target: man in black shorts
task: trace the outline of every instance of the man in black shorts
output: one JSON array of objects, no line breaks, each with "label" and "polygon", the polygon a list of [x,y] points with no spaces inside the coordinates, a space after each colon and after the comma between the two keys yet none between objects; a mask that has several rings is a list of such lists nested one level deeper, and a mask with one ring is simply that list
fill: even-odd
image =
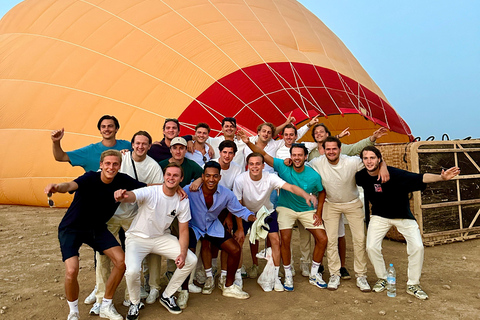
[{"label": "man in black shorts", "polygon": [[119,189],[125,189],[130,190],[146,186],[147,185],[138,181],[125,174],[117,173],[121,165],[122,157],[119,151],[113,150],[107,150],[102,153],[100,159],[100,167],[101,171],[97,172],[90,171],[72,181],[65,183],[46,185],[45,194],[75,192],[74,198],[59,226],[59,238],[62,255],[62,259],[65,264],[65,291],[70,310],[67,320],[79,320],[78,303],[79,287],[77,279],[79,268],[79,249],[84,242],[94,249],[108,256],[115,265],[106,284],[106,289],[99,317],[118,320],[124,319],[116,310],[112,302],[113,295],[125,272],[124,253],[118,242],[108,230],[106,223],[113,215],[119,204],[114,200],[114,192]]},{"label": "man in black shorts", "polygon": [[[234,215],[245,220],[252,221],[256,220],[255,215],[249,210],[240,204],[231,190],[230,190],[218,184],[221,178],[221,167],[219,163],[214,161],[210,161],[205,164],[202,176],[202,184],[198,191],[190,191],[189,186],[185,186],[183,190],[187,193],[190,203],[190,208],[192,217],[189,223],[190,241],[189,246],[190,250],[195,251],[197,242],[200,238],[204,242],[209,242],[220,249],[225,251],[228,255],[227,266],[227,275],[224,289],[223,290],[223,296],[232,297],[239,299],[246,299],[250,296],[234,283],[235,272],[240,259],[241,249],[239,245],[225,229],[218,217],[221,212],[226,209]],[[211,276],[211,259],[203,258],[206,271],[207,277]],[[185,293],[188,285],[188,279],[184,282],[182,292]],[[179,297],[177,304],[180,306],[187,303]],[[209,243],[204,244],[208,247]]]}]

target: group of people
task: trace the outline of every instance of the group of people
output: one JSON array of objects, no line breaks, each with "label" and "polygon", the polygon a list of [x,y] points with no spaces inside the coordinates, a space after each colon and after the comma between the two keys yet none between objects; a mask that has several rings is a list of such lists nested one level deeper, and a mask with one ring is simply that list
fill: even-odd
[{"label": "group of people", "polygon": [[[257,277],[259,272],[257,256],[258,241],[249,241],[253,264],[247,272],[242,261],[242,248],[248,231],[253,234],[253,240],[265,237],[272,254],[274,268],[270,275],[271,287],[261,287],[266,291],[294,291],[294,272],[291,245],[292,231],[298,229],[300,238],[300,271],[315,287],[337,290],[341,280],[351,277],[345,266],[345,230],[343,218],[347,219],[352,233],[356,284],[362,292],[372,291],[367,279],[367,254],[378,278],[373,288],[374,293],[385,291],[387,274],[382,252],[382,239],[393,224],[407,240],[408,268],[407,292],[420,299],[429,298],[419,285],[423,259],[423,244],[419,228],[410,210],[408,193],[425,189],[427,183],[448,180],[459,174],[459,168],[453,167],[438,174],[417,174],[387,166],[374,143],[388,131],[384,128],[377,129],[371,136],[352,145],[341,144],[340,138],[349,134],[348,128],[336,137],[316,117],[297,130],[294,117],[288,116],[285,122],[277,127],[270,123],[258,125],[256,136],[250,137],[237,127],[236,119],[229,117],[222,119],[222,135],[209,138],[210,128],[205,122],[197,124],[194,135],[180,136],[180,124],[177,119],[166,119],[163,127],[164,139],[154,143],[146,130],[135,133],[130,142],[115,139],[120,125],[114,116],[105,115],[97,123],[103,141],[66,153],[61,146],[64,129],[51,132],[55,160],[83,167],[87,173],[70,182],[46,185],[45,191],[50,199],[55,192],[74,193],[74,198],[59,226],[58,238],[65,267],[65,292],[70,311],[68,320],[79,319],[78,298],[79,249],[84,242],[96,251],[96,287],[84,303],[94,303],[90,313],[109,319],[123,319],[112,303],[113,295],[125,274],[127,286],[124,304],[129,307],[126,319],[137,320],[144,303],[151,304],[158,300],[169,312],[177,314],[187,307],[189,293],[211,294],[216,286],[217,258],[221,249],[218,284],[223,296],[246,300],[250,296],[243,289],[243,276]],[[167,258],[168,287],[160,294],[161,256]],[[327,283],[323,278],[324,268],[321,262],[326,251],[330,277]],[[310,128],[315,142],[297,143]],[[125,232],[124,250],[117,240],[120,230]],[[365,210],[357,186],[364,188]],[[284,282],[280,277],[280,264],[284,268]],[[365,217],[370,224],[365,235]],[[281,132],[284,139],[273,140]]]}]

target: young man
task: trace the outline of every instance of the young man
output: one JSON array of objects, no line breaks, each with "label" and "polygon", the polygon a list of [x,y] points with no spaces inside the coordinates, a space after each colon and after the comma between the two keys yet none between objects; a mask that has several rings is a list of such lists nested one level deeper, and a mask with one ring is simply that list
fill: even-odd
[{"label": "young man", "polygon": [[[171,313],[178,314],[182,312],[175,302],[173,295],[196,265],[197,259],[194,253],[188,250],[189,237],[188,230],[188,222],[191,218],[188,198],[182,200],[176,192],[183,177],[183,171],[180,165],[172,162],[165,167],[164,172],[165,183],[160,186],[152,186],[131,191],[119,190],[115,192],[115,199],[122,202],[137,203],[139,207],[137,214],[126,234],[126,271],[125,275],[130,296],[131,302],[127,317],[128,320],[138,320],[140,305],[140,280],[142,261],[148,254],[153,253],[174,260],[177,267],[160,299],[160,303]],[[179,239],[169,233],[169,227],[176,216],[179,222]]]},{"label": "young man", "polygon": [[65,291],[70,310],[68,320],[79,320],[78,305],[79,286],[77,280],[79,268],[79,248],[84,243],[90,245],[94,250],[102,252],[110,258],[114,266],[106,285],[105,295],[100,310],[100,317],[115,320],[124,319],[116,310],[112,302],[113,295],[123,276],[125,270],[124,253],[114,236],[108,231],[106,223],[112,216],[119,205],[114,198],[114,192],[119,189],[132,190],[146,185],[124,174],[118,173],[122,159],[120,152],[115,150],[107,150],[100,155],[100,172],[94,172],[90,171],[70,182],[58,184],[50,184],[45,187],[45,194],[60,192],[60,193],[75,192],[74,198],[59,226],[59,238],[62,255],[62,259],[65,264]]},{"label": "young man", "polygon": [[[275,190],[282,189],[290,192],[306,200],[306,204],[309,208],[313,204],[312,209],[317,203],[316,197],[307,193],[299,187],[286,182],[275,174],[264,171],[265,164],[263,155],[259,153],[255,152],[248,155],[247,160],[248,171],[243,173],[235,179],[234,188],[234,192],[238,200],[250,210],[257,213],[263,206],[269,211],[269,222],[268,220],[269,229],[268,238],[270,242],[272,250],[272,254],[275,267],[275,283],[274,287],[275,291],[283,291],[284,288],[278,276],[280,264],[280,240],[278,232],[279,228],[277,220],[277,212],[274,208],[269,195]],[[243,244],[244,238],[247,231],[242,225],[241,221],[237,222],[238,231],[235,236],[241,247]]]},{"label": "young man", "polygon": [[118,150],[131,149],[131,143],[125,140],[117,140],[116,135],[120,127],[118,120],[114,116],[104,115],[98,120],[97,127],[102,137],[102,141],[76,150],[65,152],[61,146],[61,141],[64,136],[64,128],[52,132],[51,137],[53,144],[53,154],[56,161],[63,162],[68,162],[73,166],[82,166],[86,172],[91,171],[97,171],[99,168],[99,161],[101,153],[110,149]]},{"label": "young man", "polygon": [[[171,151],[170,153],[171,146],[171,142],[174,138],[179,136],[180,130],[180,125],[178,119],[172,118],[166,118],[163,126],[163,130],[164,138],[159,142],[153,143],[149,151],[148,150],[148,155],[154,159],[155,161],[160,162],[171,157]],[[191,135],[182,137],[187,141],[191,140]]]},{"label": "young man", "polygon": [[210,148],[206,142],[209,136],[210,128],[208,124],[201,122],[196,125],[195,130],[195,137],[194,135],[195,140],[193,146],[193,153],[186,153],[186,157],[191,160],[195,161],[198,165],[202,167],[206,162],[210,160],[209,150]]},{"label": "young man", "polygon": [[[122,155],[122,163],[119,172],[126,174],[138,181],[148,184],[158,184],[163,183],[163,174],[161,168],[157,162],[147,155],[147,153],[152,143],[152,139],[149,133],[145,131],[139,131],[133,135],[131,142],[132,152],[127,152]],[[137,212],[137,205],[122,202],[116,210],[114,215],[107,223],[108,229],[116,238],[122,228],[125,232],[129,228]],[[90,311],[90,314],[99,314],[101,305],[105,292],[105,284],[110,273],[110,260],[104,255],[100,255],[97,251],[96,282],[96,301]],[[153,303],[158,297],[158,291],[160,288],[160,276],[161,258],[157,255],[151,255],[147,257],[148,262],[151,288],[150,294],[147,298],[147,303]],[[127,298],[123,304],[131,305]]]},{"label": "young man", "polygon": [[281,190],[277,208],[278,214],[278,222],[281,235],[281,254],[285,271],[285,278],[284,287],[286,291],[294,291],[291,261],[291,250],[290,246],[293,226],[298,219],[314,237],[315,245],[312,267],[309,274],[309,282],[313,285],[324,289],[327,285],[322,277],[323,267],[321,263],[327,243],[327,236],[324,229],[322,219],[322,211],[325,198],[325,193],[323,189],[321,177],[312,168],[304,166],[308,155],[308,151],[304,144],[292,144],[290,150],[290,154],[293,164],[292,166],[285,165],[282,159],[277,158],[273,158],[248,141],[247,146],[256,152],[262,153],[265,158],[265,162],[273,167],[280,177],[289,183],[297,186],[303,189],[307,194],[318,194],[318,206],[316,210],[306,205],[303,199],[289,192]]},{"label": "young man", "polygon": [[368,201],[372,204],[371,212],[372,216],[368,226],[366,248],[369,258],[374,267],[378,279],[373,288],[374,293],[385,291],[387,274],[382,252],[382,241],[391,226],[396,226],[397,230],[405,237],[407,243],[408,267],[407,293],[413,295],[419,299],[424,300],[429,297],[420,286],[420,279],[423,263],[424,249],[419,227],[410,209],[409,193],[416,191],[423,191],[428,183],[449,180],[461,173],[459,167],[453,167],[447,170],[442,170],[441,175],[427,174],[418,174],[391,167],[387,167],[390,174],[390,180],[385,183],[378,182],[379,167],[382,162],[382,156],[379,150],[372,145],[363,149],[361,156],[365,168],[356,173],[356,183],[364,189],[366,209],[366,216],[369,217]]},{"label": "young man", "polygon": [[[218,217],[225,208],[234,215],[246,221],[255,221],[256,219],[254,214],[238,202],[233,192],[224,187],[219,185],[221,168],[218,162],[210,161],[205,164],[202,176],[202,184],[198,191],[191,191],[188,185],[184,187],[190,201],[190,206],[192,217],[189,224],[190,240],[189,249],[195,252],[196,244],[200,238],[207,247],[209,242],[215,246],[228,254],[227,267],[227,273],[225,285],[223,289],[223,296],[232,297],[239,299],[246,299],[250,296],[234,283],[235,273],[240,259],[241,249],[239,245],[225,229]],[[184,281],[178,301],[179,307],[185,307],[188,300],[188,293],[187,289],[188,281]],[[206,269],[207,277],[213,277],[210,270]],[[202,257],[204,261],[209,261],[207,257]],[[208,285],[213,287],[215,283],[208,283]]]},{"label": "young man", "polygon": [[362,292],[367,292],[371,291],[370,287],[367,281],[367,257],[365,247],[364,216],[363,205],[359,197],[359,193],[355,181],[355,174],[363,168],[363,163],[359,157],[352,157],[341,154],[341,143],[339,139],[328,136],[323,145],[325,152],[325,156],[318,157],[310,161],[310,166],[318,172],[322,178],[322,182],[326,192],[326,200],[324,205],[323,216],[324,223],[328,238],[327,253],[328,264],[330,273],[330,279],[327,288],[330,290],[336,290],[340,283],[340,270],[341,266],[338,249],[338,231],[340,218],[343,213],[348,220],[353,239],[354,253],[354,268],[357,279],[356,283]]}]

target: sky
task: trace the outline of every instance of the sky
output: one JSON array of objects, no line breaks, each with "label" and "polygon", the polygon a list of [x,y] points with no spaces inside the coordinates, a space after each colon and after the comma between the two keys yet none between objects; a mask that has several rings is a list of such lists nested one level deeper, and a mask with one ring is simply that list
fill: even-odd
[{"label": "sky", "polygon": [[[480,138],[480,0],[460,0],[456,2],[443,0],[430,1],[422,0],[383,1],[375,0],[338,0],[334,1],[314,0],[300,0],[302,4],[311,11],[339,37],[383,92],[390,103],[408,124],[414,136],[425,140],[432,135],[439,141],[445,133],[451,139]],[[21,0],[0,0],[0,18]]]}]

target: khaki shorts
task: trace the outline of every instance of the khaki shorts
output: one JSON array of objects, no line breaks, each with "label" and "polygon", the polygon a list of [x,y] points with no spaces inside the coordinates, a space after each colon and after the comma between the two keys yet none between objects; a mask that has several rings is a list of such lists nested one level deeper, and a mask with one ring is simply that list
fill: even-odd
[{"label": "khaki shorts", "polygon": [[314,226],[314,220],[313,216],[317,210],[312,210],[300,212],[297,212],[285,207],[277,207],[279,229],[281,230],[288,229],[292,229],[294,225],[296,220],[299,220],[306,229],[324,229],[323,224],[319,226]]}]

